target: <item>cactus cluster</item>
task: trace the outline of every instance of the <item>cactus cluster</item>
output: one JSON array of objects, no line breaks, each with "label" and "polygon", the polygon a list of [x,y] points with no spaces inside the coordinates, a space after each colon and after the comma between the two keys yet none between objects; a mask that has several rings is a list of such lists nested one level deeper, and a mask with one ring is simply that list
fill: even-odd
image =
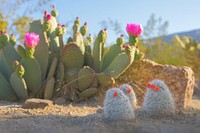
[{"label": "cactus cluster", "polygon": [[[93,39],[90,34],[88,36],[88,28],[86,23],[82,26],[79,18],[77,16],[73,26],[73,36],[68,39],[67,43],[64,43],[63,38],[64,34],[66,34],[66,28],[64,25],[60,25],[57,20],[58,13],[54,5],[50,15],[46,10],[44,13],[44,18],[40,20],[36,20],[30,23],[29,34],[33,33],[39,36],[38,44],[30,47],[27,45],[18,45],[15,50],[15,40],[13,34],[9,37],[7,32],[0,34],[0,78],[3,80],[0,80],[0,99],[5,99],[9,100],[14,99],[24,99],[31,97],[50,99],[56,95],[58,91],[64,88],[71,90],[69,95],[73,95],[79,99],[86,99],[93,96],[105,88],[114,84],[114,78],[116,78],[120,75],[133,63],[136,52],[136,42],[131,42],[131,45],[127,44],[124,44],[123,36],[120,36],[117,40],[115,44],[107,48],[105,47],[107,38],[108,37],[106,29],[101,30],[95,39],[93,44],[93,48],[91,48],[92,41]],[[29,41],[25,41],[24,44],[29,43]],[[139,38],[138,37],[131,37],[133,38]]]},{"label": "cactus cluster", "polygon": [[136,107],[137,103],[137,101],[135,93],[132,87],[128,84],[123,84],[119,86],[119,87],[127,97],[128,97],[131,104],[134,108]]},{"label": "cactus cluster", "polygon": [[[139,113],[142,117],[158,117],[169,116],[175,114],[175,106],[173,98],[166,84],[161,80],[155,79],[148,83],[147,84],[147,89],[144,98],[144,102],[142,107]],[[135,94],[132,88],[129,84],[124,84],[116,88],[112,88],[107,91],[106,94],[104,102],[104,115],[105,119],[110,120],[130,120],[135,118],[135,114],[134,112],[135,108],[136,100]]]},{"label": "cactus cluster", "polygon": [[141,112],[145,115],[152,117],[159,117],[173,115],[175,112],[175,106],[174,102],[173,97],[166,84],[161,80],[156,79],[147,84],[147,90],[145,94],[144,101]]},{"label": "cactus cluster", "polygon": [[135,118],[135,115],[134,110],[130,102],[128,97],[123,93],[123,91],[118,88],[110,88],[106,93],[104,104],[104,116],[106,120],[131,120]]}]

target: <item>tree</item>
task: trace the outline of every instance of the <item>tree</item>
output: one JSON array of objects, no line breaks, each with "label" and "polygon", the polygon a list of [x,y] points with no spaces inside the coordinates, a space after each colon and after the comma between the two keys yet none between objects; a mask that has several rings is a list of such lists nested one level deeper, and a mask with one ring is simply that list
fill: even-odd
[{"label": "tree", "polygon": [[148,20],[146,25],[144,26],[144,30],[143,35],[144,39],[148,39],[158,37],[162,37],[166,35],[167,34],[167,30],[169,25],[169,22],[168,21],[164,21],[164,23],[161,17],[158,17],[158,18],[154,15],[156,14],[152,14]]}]

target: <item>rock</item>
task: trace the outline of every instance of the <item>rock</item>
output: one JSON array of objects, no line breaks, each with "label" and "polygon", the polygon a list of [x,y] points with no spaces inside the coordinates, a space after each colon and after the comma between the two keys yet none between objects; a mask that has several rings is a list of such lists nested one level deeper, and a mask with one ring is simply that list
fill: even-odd
[{"label": "rock", "polygon": [[30,109],[39,108],[43,109],[47,106],[49,106],[53,105],[53,102],[49,100],[44,99],[40,99],[32,98],[31,99],[27,99],[23,105],[22,104],[22,108],[26,109]]},{"label": "rock", "polygon": [[[132,64],[126,72],[117,79],[117,84],[119,85],[125,83],[132,85],[136,94],[139,105],[141,105],[143,102],[144,95],[145,91],[145,87],[146,83],[154,79],[160,79],[164,81],[168,86],[174,97],[175,102],[177,110],[178,109],[185,108],[190,102],[192,99],[192,97],[194,89],[195,81],[194,74],[190,67],[184,67],[186,66],[181,67],[177,67],[169,65],[165,65],[159,64],[147,59],[141,59],[143,60],[136,61]],[[135,85],[135,81],[143,85]]]},{"label": "rock", "polygon": [[63,97],[58,97],[60,98],[55,98],[57,99],[53,100],[54,104],[61,105],[66,104],[67,103],[65,98]]}]

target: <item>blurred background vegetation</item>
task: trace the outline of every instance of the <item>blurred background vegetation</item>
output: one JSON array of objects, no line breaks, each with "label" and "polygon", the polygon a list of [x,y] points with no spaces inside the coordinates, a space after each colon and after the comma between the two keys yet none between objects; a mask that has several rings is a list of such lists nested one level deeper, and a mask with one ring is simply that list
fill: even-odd
[{"label": "blurred background vegetation", "polygon": [[[143,26],[144,30],[143,35],[140,41],[139,49],[145,54],[145,58],[147,58],[162,64],[165,64],[179,66],[187,66],[191,67],[195,74],[196,80],[198,83],[200,80],[200,45],[198,41],[188,36],[181,36],[175,35],[172,40],[164,41],[163,42],[164,38],[167,34],[169,23],[168,21],[163,21],[162,17],[158,17],[153,13],[149,18],[145,26]],[[30,14],[40,11],[42,12],[45,6],[49,6],[53,0],[12,0],[14,1],[6,0],[0,0],[0,31],[8,30],[10,33],[14,33],[18,40],[19,41],[23,41],[23,37],[25,33],[28,29],[28,23],[34,18],[29,18]],[[100,21],[100,25],[105,28],[108,28],[114,31],[116,35],[124,34],[125,35],[119,21],[115,20],[108,19]],[[23,10],[23,15],[20,11],[21,14],[18,13],[18,10]]]},{"label": "blurred background vegetation", "polygon": [[[0,31],[4,31],[8,29],[9,33],[14,33],[18,40],[18,41],[22,41],[24,36],[25,32],[27,32],[30,21],[32,21],[32,18],[29,17],[30,15],[39,11],[42,11],[44,7],[50,4],[51,0],[0,0]],[[21,10],[20,12],[18,11]]]}]

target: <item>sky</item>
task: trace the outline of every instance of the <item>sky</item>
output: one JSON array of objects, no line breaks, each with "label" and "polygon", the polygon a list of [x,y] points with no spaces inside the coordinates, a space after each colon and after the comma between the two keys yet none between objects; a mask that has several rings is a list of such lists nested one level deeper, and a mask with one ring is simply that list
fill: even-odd
[{"label": "sky", "polygon": [[[102,28],[101,21],[110,19],[114,21],[117,20],[121,25],[124,31],[127,23],[139,23],[145,26],[151,14],[155,14],[157,18],[158,17],[162,17],[162,21],[163,20],[169,21],[168,34],[182,31],[186,31],[195,29],[200,28],[200,15],[199,17],[200,9],[200,0],[141,0],[52,0],[51,4],[55,5],[56,9],[60,12],[59,13],[58,19],[61,24],[65,24],[65,23],[73,20],[77,17],[81,18],[82,25],[86,21],[88,24],[89,31],[92,35],[98,33]],[[108,30],[108,34],[110,38],[107,40],[110,42],[114,42],[116,36],[114,32]],[[31,15],[34,19],[38,19],[43,17],[43,13],[37,12]],[[51,7],[48,7],[45,6],[45,10],[51,11],[50,10]]]}]

